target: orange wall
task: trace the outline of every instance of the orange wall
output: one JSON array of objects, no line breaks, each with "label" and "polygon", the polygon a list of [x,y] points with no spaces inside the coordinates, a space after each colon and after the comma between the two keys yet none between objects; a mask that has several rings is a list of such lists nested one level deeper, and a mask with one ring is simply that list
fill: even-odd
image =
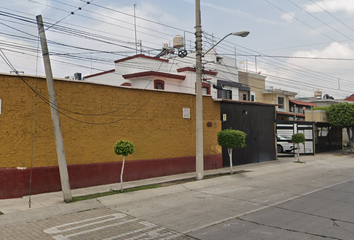
[{"label": "orange wall", "polygon": [[[60,118],[66,156],[68,165],[73,164],[83,164],[121,161],[122,157],[114,154],[113,149],[114,144],[121,139],[129,140],[134,143],[136,151],[133,155],[127,157],[127,161],[171,158],[191,156],[195,156],[195,95],[115,87],[79,82],[60,80],[55,80],[55,86],[57,101],[61,112],[68,116],[60,114]],[[0,134],[1,138],[0,151],[0,168],[31,167],[31,161],[35,94],[19,77],[8,75],[0,75],[0,98],[2,102],[2,111],[0,117]],[[33,167],[57,166],[57,161],[53,130],[49,106],[38,96],[36,100],[33,163]],[[210,97],[204,97],[204,155],[221,154],[221,149],[218,145],[216,135],[221,129],[219,102],[213,102]],[[44,98],[49,99],[44,78],[24,77],[32,88],[38,87],[38,91]],[[182,119],[182,108],[190,108],[191,119]],[[90,114],[113,113],[97,116],[88,116],[73,114],[72,112]],[[113,123],[102,125],[86,124],[82,122],[96,123]],[[207,122],[211,122],[212,126],[207,128]]]}]

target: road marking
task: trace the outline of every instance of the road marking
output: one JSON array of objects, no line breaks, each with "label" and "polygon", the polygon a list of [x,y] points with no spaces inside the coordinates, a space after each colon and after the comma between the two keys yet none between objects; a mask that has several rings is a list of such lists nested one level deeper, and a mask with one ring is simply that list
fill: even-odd
[{"label": "road marking", "polygon": [[[78,229],[93,225],[102,223],[118,219],[126,217],[126,215],[125,214],[117,213],[119,214],[114,214],[98,217],[84,220],[71,223],[65,224],[58,226],[54,227],[44,230],[45,233],[52,234],[60,233]],[[68,226],[77,225],[81,223],[89,222],[92,221],[100,219],[104,219],[102,218],[106,218],[105,220],[99,221],[94,222],[77,226],[75,227],[68,228],[61,230],[58,228],[63,228]]]},{"label": "road marking", "polygon": [[[128,220],[124,219],[127,215],[121,213],[117,213],[83,220],[70,223],[64,224],[46,229],[44,232],[45,233],[54,235],[52,239],[59,240],[68,240],[72,237],[78,236],[102,230],[108,228],[114,227],[130,223],[135,222],[140,228],[107,238],[102,240],[110,240],[119,239],[127,236],[134,235],[125,240],[148,239],[163,239],[167,240],[175,238],[181,236],[181,234],[168,230],[162,227],[157,229],[158,226],[152,223],[145,221],[141,221],[137,218],[133,218]],[[93,225],[101,224],[107,222],[115,221],[117,220],[121,222],[112,223],[104,226],[96,227]],[[91,229],[79,231],[74,233],[67,233],[71,231],[79,230],[86,227],[95,227]]]}]

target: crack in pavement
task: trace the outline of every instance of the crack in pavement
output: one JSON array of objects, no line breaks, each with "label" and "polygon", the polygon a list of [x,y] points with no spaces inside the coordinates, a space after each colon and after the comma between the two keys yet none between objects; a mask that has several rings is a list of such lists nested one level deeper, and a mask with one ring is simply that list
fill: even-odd
[{"label": "crack in pavement", "polygon": [[237,218],[238,220],[246,222],[255,224],[261,226],[273,228],[287,231],[292,232],[298,233],[302,233],[308,235],[319,237],[330,239],[340,240],[344,240],[345,239],[333,237],[327,236],[320,234],[313,233],[302,231],[300,231],[292,229],[284,228],[276,226],[273,226],[256,222],[255,221],[247,220],[241,218]]}]

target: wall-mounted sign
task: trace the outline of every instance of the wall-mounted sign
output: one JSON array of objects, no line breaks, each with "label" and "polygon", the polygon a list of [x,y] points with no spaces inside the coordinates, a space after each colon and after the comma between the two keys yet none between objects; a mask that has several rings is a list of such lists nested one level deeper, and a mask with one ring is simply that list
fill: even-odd
[{"label": "wall-mounted sign", "polygon": [[183,108],[183,118],[190,119],[190,108]]}]

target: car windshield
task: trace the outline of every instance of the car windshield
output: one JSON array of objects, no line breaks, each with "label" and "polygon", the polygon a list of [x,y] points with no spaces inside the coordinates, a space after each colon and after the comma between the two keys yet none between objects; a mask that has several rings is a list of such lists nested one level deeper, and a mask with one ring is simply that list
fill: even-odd
[{"label": "car windshield", "polygon": [[277,136],[277,137],[280,141],[280,139],[283,140],[291,140],[291,138],[289,137],[278,135]]}]

